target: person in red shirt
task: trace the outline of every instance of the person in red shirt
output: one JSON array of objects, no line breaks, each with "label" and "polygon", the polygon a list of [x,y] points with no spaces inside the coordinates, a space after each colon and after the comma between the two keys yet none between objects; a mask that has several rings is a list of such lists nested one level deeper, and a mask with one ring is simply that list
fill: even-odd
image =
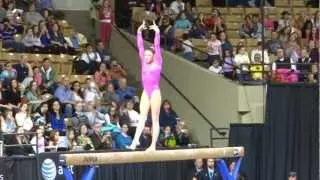
[{"label": "person in red shirt", "polygon": [[109,43],[111,35],[112,29],[112,25],[114,22],[114,13],[109,0],[104,0],[104,1],[100,10],[99,16],[100,18],[100,36],[101,40],[105,46],[105,47],[109,47]]}]

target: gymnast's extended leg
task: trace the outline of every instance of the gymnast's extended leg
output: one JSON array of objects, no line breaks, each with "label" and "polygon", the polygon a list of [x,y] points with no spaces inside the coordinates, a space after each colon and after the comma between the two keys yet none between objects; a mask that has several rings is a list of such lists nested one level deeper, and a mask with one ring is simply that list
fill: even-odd
[{"label": "gymnast's extended leg", "polygon": [[156,150],[156,146],[158,139],[160,129],[159,122],[159,118],[161,103],[161,94],[159,89],[153,91],[150,100],[151,107],[152,125],[152,141],[150,146],[147,150],[153,151]]},{"label": "gymnast's extended leg", "polygon": [[129,149],[135,149],[136,147],[139,143],[140,137],[142,133],[145,126],[145,122],[146,122],[150,107],[150,103],[149,98],[146,92],[144,90],[141,96],[140,103],[140,119],[137,126],[134,138],[132,143],[129,147]]}]

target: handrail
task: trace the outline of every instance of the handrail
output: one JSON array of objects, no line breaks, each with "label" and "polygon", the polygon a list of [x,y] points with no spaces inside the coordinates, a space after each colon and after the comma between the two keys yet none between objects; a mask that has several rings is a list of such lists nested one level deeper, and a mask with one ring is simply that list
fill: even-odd
[{"label": "handrail", "polygon": [[[224,136],[225,136],[226,133],[224,132],[222,132],[211,122],[210,121],[194,104],[180,91],[168,77],[166,77],[166,75],[161,72],[161,77],[177,92],[200,116],[209,124],[211,128],[215,130],[219,135]],[[120,34],[130,45],[138,51],[138,50],[135,44],[122,32],[121,31],[118,27],[114,26],[113,26]]]}]

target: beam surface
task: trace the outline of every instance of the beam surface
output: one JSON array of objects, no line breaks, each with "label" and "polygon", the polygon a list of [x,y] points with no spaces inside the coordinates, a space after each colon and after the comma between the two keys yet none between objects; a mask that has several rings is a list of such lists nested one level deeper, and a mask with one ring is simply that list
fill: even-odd
[{"label": "beam surface", "polygon": [[89,153],[67,154],[61,154],[60,159],[69,165],[88,165],[111,164],[137,163],[144,162],[172,161],[181,160],[188,160],[200,158],[221,158],[240,157],[244,156],[244,147],[226,147],[224,148],[209,148],[187,149],[167,150],[147,151],[117,152],[95,153]]}]

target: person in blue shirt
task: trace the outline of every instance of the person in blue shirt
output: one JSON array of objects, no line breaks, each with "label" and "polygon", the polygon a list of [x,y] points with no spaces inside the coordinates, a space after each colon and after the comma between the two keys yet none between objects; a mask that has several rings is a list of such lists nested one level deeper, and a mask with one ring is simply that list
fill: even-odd
[{"label": "person in blue shirt", "polygon": [[59,99],[59,100],[64,106],[64,112],[66,116],[71,117],[72,117],[72,114],[73,110],[72,105],[74,102],[74,95],[71,89],[70,82],[69,84],[69,80],[67,77],[63,77],[61,80],[60,84],[56,90],[55,91],[54,96]]},{"label": "person in blue shirt", "polygon": [[177,123],[177,119],[178,117],[176,113],[172,108],[171,102],[168,100],[164,100],[161,107],[160,111],[160,115],[159,119],[160,127],[164,127],[169,126],[174,130]]},{"label": "person in blue shirt", "polygon": [[119,87],[116,91],[116,94],[120,97],[120,101],[128,100],[133,99],[136,95],[136,89],[132,87],[128,86],[127,87],[127,82],[126,78],[120,78],[119,81]]},{"label": "person in blue shirt", "polygon": [[128,134],[128,126],[127,124],[123,124],[122,126],[121,133],[117,133],[115,136],[115,140],[116,148],[119,149],[126,149],[131,145],[132,141],[131,135],[130,137]]},{"label": "person in blue shirt", "polygon": [[65,132],[65,121],[64,123],[65,116],[61,111],[61,106],[59,101],[58,100],[54,100],[51,106],[51,111],[49,113],[49,121],[51,124],[51,128],[54,130],[58,130],[60,132]]},{"label": "person in blue shirt", "polygon": [[227,166],[226,162],[224,160],[220,159],[217,160],[217,163],[218,169],[223,179],[224,180],[237,180],[239,169],[240,171],[240,166],[242,161],[242,157],[241,157],[237,159],[237,160],[230,163],[229,168]]},{"label": "person in blue shirt", "polygon": [[192,28],[192,24],[186,17],[185,13],[182,12],[179,16],[179,17],[175,22],[174,26],[177,31],[177,29],[180,30],[187,31],[191,29]]}]

